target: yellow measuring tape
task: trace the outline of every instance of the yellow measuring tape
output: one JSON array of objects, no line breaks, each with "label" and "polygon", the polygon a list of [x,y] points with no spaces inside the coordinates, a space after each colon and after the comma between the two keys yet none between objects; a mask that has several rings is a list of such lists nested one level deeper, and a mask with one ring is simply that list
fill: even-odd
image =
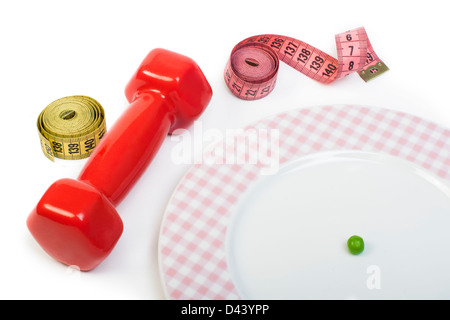
[{"label": "yellow measuring tape", "polygon": [[55,158],[75,160],[86,158],[90,155],[95,147],[106,132],[106,125],[104,111],[103,107],[95,99],[85,96],[69,96],[57,100],[48,105],[40,114],[38,118],[37,125],[42,149],[46,157],[53,161]]}]

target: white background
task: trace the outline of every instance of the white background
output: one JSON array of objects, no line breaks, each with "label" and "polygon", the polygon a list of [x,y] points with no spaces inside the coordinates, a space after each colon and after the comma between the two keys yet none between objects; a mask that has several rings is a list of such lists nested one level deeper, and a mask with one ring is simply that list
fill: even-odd
[{"label": "white background", "polygon": [[[88,95],[99,101],[105,107],[107,124],[109,128],[127,107],[124,90],[126,84],[146,54],[154,48],[161,47],[189,56],[198,63],[213,88],[213,99],[201,119],[203,127],[223,130],[241,127],[266,116],[287,110],[329,104],[355,104],[387,108],[411,113],[450,128],[448,41],[450,24],[445,1],[430,0],[426,1],[296,1],[170,1],[107,0],[95,1],[15,1],[0,2],[0,58],[1,158],[0,263],[0,299],[164,299],[157,260],[158,235],[165,207],[174,189],[189,165],[176,165],[171,159],[171,150],[177,144],[168,137],[152,164],[128,196],[117,209],[124,222],[124,233],[110,256],[96,269],[84,273],[76,272],[50,258],[36,243],[26,228],[26,218],[50,184],[62,177],[76,178],[84,161],[51,163],[41,152],[35,123],[41,110],[52,101],[68,95]],[[377,54],[390,68],[389,72],[367,84],[355,74],[329,85],[321,85],[281,63],[276,89],[267,98],[253,102],[241,101],[230,94],[223,81],[223,70],[232,47],[246,37],[266,32],[295,37],[336,57],[334,34],[364,25]]]}]

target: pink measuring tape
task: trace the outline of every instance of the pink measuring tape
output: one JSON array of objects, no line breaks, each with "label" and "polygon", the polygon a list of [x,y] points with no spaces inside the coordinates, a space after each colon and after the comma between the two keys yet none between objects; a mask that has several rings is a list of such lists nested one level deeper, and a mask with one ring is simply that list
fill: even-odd
[{"label": "pink measuring tape", "polygon": [[389,70],[374,51],[364,28],[355,29],[335,35],[338,59],[337,59],[306,43],[293,38],[279,35],[266,34],[250,37],[237,44],[233,49],[225,69],[225,81],[228,87],[235,96],[247,100],[255,100],[267,96],[274,88],[279,67],[280,60],[307,76],[322,83],[327,84],[344,77],[354,72],[358,72],[362,79],[366,82]]}]

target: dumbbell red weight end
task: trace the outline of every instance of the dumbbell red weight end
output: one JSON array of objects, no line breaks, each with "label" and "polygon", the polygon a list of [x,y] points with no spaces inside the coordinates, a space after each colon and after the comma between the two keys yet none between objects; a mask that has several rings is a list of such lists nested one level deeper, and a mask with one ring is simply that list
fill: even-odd
[{"label": "dumbbell red weight end", "polygon": [[107,257],[114,247],[123,232],[122,221],[115,208],[124,198],[152,160],[163,142],[165,137],[176,129],[187,127],[200,116],[212,98],[212,90],[201,70],[193,60],[182,55],[162,49],[154,49],[146,57],[126,87],[125,94],[131,105],[105,135],[88,160],[77,180],[71,179],[61,179],[50,186],[28,218],[27,225],[34,238],[49,255],[62,263],[75,266],[85,271],[93,269]]}]

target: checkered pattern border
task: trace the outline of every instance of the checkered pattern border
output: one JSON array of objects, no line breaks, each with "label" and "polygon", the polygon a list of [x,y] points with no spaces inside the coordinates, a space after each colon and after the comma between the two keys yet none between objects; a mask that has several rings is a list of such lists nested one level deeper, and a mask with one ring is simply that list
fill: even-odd
[{"label": "checkered pattern border", "polygon": [[[177,187],[168,205],[161,229],[159,248],[160,269],[167,294],[169,299],[228,299],[232,300],[241,298],[234,284],[227,266],[225,245],[227,228],[233,211],[236,206],[240,196],[260,175],[263,163],[224,164],[209,162],[192,166]],[[241,141],[251,129],[273,129],[279,131],[279,162],[280,166],[294,159],[317,152],[339,150],[357,150],[389,154],[412,162],[430,171],[444,180],[450,180],[450,131],[416,116],[389,110],[355,106],[327,106],[319,108],[302,109],[284,113],[262,120],[247,128],[235,141]],[[236,155],[245,158],[245,154]]]}]

